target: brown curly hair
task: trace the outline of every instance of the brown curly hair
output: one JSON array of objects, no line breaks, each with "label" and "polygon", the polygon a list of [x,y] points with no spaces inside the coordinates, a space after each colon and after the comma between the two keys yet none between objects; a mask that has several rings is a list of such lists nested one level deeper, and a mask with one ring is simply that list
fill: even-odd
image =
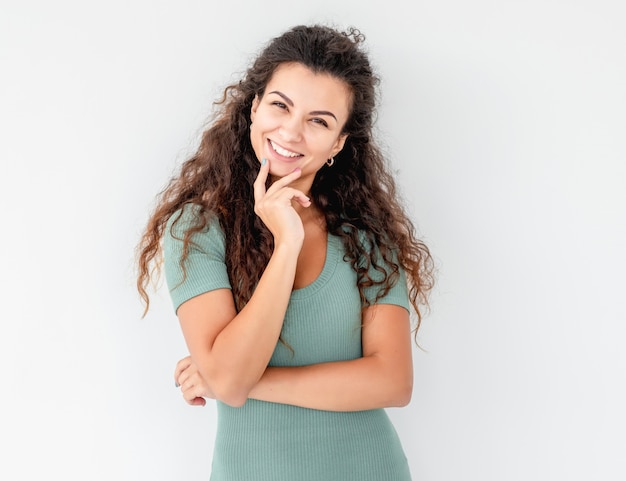
[{"label": "brown curly hair", "polygon": [[[273,236],[254,212],[253,183],[258,173],[259,163],[252,148],[249,135],[251,105],[255,96],[262,97],[266,86],[278,66],[288,62],[300,63],[316,73],[328,74],[346,83],[353,95],[349,117],[341,132],[348,135],[344,147],[335,157],[333,169],[319,169],[312,186],[311,199],[324,214],[328,232],[342,238],[346,259],[357,272],[357,283],[364,305],[370,304],[385,294],[398,279],[400,267],[406,272],[411,303],[417,315],[416,333],[422,319],[422,309],[428,305],[428,294],[434,283],[433,260],[427,246],[416,237],[414,226],[399,201],[396,185],[380,149],[373,140],[373,126],[379,80],[362,48],[364,37],[358,29],[350,28],[345,33],[323,25],[295,26],[269,42],[240,81],[225,88],[222,98],[215,102],[216,113],[208,129],[204,131],[199,147],[193,156],[184,162],[179,172],[161,193],[137,249],[137,287],[147,312],[149,307],[148,283],[160,270],[161,242],[168,220],[187,203],[196,206],[196,223],[184,234],[184,252],[181,264],[185,262],[192,235],[204,229],[212,215],[217,217],[227,239],[225,258],[236,307],[240,310],[250,298],[273,251]],[[366,299],[363,291],[373,285],[379,285],[377,299]],[[376,282],[369,276],[370,268],[380,272],[383,279]]]}]

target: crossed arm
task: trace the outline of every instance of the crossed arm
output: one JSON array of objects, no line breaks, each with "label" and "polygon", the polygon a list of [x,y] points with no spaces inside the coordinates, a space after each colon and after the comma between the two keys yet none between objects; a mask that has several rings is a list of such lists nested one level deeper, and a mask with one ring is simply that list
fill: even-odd
[{"label": "crossed arm", "polygon": [[[260,316],[255,316],[257,306],[250,302],[241,313],[229,322],[229,317],[235,310],[223,306],[232,296],[229,290],[223,289],[204,294],[184,303],[179,310],[179,316],[190,354],[178,362],[175,372],[175,380],[181,387],[185,400],[191,405],[205,405],[205,398],[218,399],[232,406],[242,406],[248,398],[315,409],[338,411],[353,411],[406,405],[410,401],[413,381],[411,336],[408,312],[403,307],[382,304],[369,307],[364,312],[362,333],[363,357],[354,360],[322,363],[299,367],[266,367],[277,341],[280,329],[272,331]],[[262,312],[276,305],[271,297],[272,301],[258,310]],[[210,339],[219,328],[223,327],[215,340]],[[223,305],[216,311],[215,305]]]}]

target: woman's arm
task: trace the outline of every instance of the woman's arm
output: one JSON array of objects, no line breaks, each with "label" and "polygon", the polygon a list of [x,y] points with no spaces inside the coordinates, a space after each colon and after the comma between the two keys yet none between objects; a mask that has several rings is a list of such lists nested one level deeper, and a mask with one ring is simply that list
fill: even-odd
[{"label": "woman's arm", "polygon": [[380,304],[366,308],[364,315],[362,335],[363,357],[354,360],[324,363],[298,367],[269,367],[249,394],[250,398],[261,400],[288,404],[315,409],[338,411],[354,411],[387,407],[397,407],[407,405],[411,399],[413,380],[411,331],[408,311],[401,306]]},{"label": "woman's arm", "polygon": [[300,176],[299,170],[275,182],[266,192],[265,183],[269,170],[269,164],[265,162],[262,166],[254,186],[255,200],[255,211],[274,235],[274,251],[254,293],[244,308],[237,314],[231,290],[227,289],[218,289],[197,296],[183,303],[177,311],[183,333],[190,355],[200,374],[207,382],[216,398],[232,406],[240,406],[244,404],[252,387],[258,382],[265,370],[278,340],[293,285],[298,256],[303,242],[304,232],[301,220],[292,205],[292,200],[307,208],[310,204],[309,198],[288,185]]},{"label": "woman's arm", "polygon": [[[323,363],[299,367],[268,367],[259,381],[250,391],[249,398],[287,404],[314,409],[337,411],[354,411],[387,407],[399,407],[408,404],[411,398],[413,377],[410,331],[408,312],[402,307],[391,305],[379,305],[365,309],[363,330],[363,357],[355,360]],[[205,405],[204,398],[217,398],[189,356],[178,361],[175,372],[175,380],[181,387],[185,400],[192,405]]]}]

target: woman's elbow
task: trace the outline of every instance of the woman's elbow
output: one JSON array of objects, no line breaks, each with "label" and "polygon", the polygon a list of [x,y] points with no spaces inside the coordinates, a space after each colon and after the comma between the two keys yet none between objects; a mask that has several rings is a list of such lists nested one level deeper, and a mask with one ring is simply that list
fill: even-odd
[{"label": "woman's elbow", "polygon": [[391,395],[389,401],[389,407],[403,407],[407,406],[410,402],[412,398],[413,388],[413,384],[411,379],[407,381],[395,383],[393,387],[390,391]]},{"label": "woman's elbow", "polygon": [[412,389],[406,389],[399,393],[398,400],[396,407],[404,407],[408,405],[411,401],[412,397]]},{"label": "woman's elbow", "polygon": [[218,397],[217,399],[221,402],[231,407],[235,408],[239,408],[243,406],[246,402],[247,401],[247,397],[235,396],[227,396],[229,397],[223,396],[225,397]]},{"label": "woman's elbow", "polygon": [[213,386],[213,391],[215,395],[215,399],[234,408],[242,407],[247,402],[249,390],[239,382],[233,380],[229,381],[216,382]]}]

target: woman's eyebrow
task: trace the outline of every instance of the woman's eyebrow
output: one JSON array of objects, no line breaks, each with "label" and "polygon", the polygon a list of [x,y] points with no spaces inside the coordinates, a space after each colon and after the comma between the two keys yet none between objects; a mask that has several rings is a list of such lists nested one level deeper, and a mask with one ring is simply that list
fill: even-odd
[{"label": "woman's eyebrow", "polygon": [[328,111],[313,111],[308,113],[311,115],[323,115],[332,116],[337,122],[337,119],[335,115],[332,112]]},{"label": "woman's eyebrow", "polygon": [[[273,92],[269,92],[269,94],[276,94],[280,96],[289,106],[293,107],[294,104],[292,100],[287,96],[281,92],[279,91],[271,91]],[[310,115],[325,115],[333,117],[337,122],[337,118],[332,112],[328,111],[321,110],[317,110],[315,111],[309,112]]]}]

